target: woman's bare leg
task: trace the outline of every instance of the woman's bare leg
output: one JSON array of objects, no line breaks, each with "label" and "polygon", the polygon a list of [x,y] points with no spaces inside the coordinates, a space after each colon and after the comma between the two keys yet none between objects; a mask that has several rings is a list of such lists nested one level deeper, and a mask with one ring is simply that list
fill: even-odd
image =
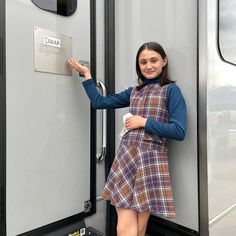
[{"label": "woman's bare leg", "polygon": [[136,235],[140,236],[144,236],[146,231],[148,221],[150,214],[150,212],[146,211],[144,212],[138,212],[138,234]]},{"label": "woman's bare leg", "polygon": [[117,236],[137,236],[138,234],[138,226],[137,211],[136,211],[129,209],[120,208],[116,208],[117,213],[118,217],[117,230]]}]

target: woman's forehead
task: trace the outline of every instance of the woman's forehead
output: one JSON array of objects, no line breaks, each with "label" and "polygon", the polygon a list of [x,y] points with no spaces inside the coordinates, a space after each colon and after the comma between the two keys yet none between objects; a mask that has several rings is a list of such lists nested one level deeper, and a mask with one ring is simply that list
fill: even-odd
[{"label": "woman's forehead", "polygon": [[141,53],[140,52],[139,58],[148,58],[157,57],[161,57],[161,55],[157,52],[153,50],[144,49]]}]

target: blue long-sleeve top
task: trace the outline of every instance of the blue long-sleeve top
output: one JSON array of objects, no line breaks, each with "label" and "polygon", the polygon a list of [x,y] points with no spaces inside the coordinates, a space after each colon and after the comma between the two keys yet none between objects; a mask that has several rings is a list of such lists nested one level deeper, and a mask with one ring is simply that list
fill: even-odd
[{"label": "blue long-sleeve top", "polygon": [[[169,114],[169,118],[168,123],[161,122],[156,119],[148,118],[146,124],[144,128],[146,132],[166,138],[171,139],[179,140],[180,141],[184,139],[186,130],[186,105],[180,89],[175,83],[171,83],[168,87],[167,92],[167,101],[166,103]],[[130,103],[130,98],[131,92],[133,88],[131,87],[119,93],[113,94],[107,96],[103,96],[99,93],[93,80],[94,79],[88,79],[82,83],[89,98],[92,104],[93,108],[98,109],[112,109],[128,107]],[[159,83],[160,81],[157,77],[157,79],[148,80],[148,79],[143,82],[147,84],[152,83]]]}]

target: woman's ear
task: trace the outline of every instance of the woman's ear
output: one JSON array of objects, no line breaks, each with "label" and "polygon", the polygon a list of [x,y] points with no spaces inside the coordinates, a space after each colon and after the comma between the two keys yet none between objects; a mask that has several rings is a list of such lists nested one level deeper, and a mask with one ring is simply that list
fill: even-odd
[{"label": "woman's ear", "polygon": [[163,67],[165,67],[168,62],[167,58],[166,56],[163,60]]}]

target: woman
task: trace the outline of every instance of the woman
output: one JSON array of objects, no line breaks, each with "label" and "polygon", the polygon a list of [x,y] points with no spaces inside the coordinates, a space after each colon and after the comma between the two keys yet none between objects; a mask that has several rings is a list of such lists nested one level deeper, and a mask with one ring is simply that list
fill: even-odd
[{"label": "woman", "polygon": [[79,63],[73,58],[68,61],[68,65],[73,69],[83,74],[85,78],[83,85],[92,104],[95,109],[105,109],[129,107],[129,111],[132,115],[125,120],[125,128],[129,130],[123,136],[118,151],[111,168],[102,196],[116,207],[118,217],[117,232],[118,236],[144,236],[146,229],[148,220],[150,213],[156,213],[165,217],[175,217],[173,196],[171,187],[167,153],[167,139],[183,140],[185,136],[186,124],[186,108],[184,99],[179,88],[174,81],[170,80],[168,74],[168,60],[165,52],[161,45],[155,42],[149,42],[142,45],[137,52],[136,61],[136,69],[138,77],[138,86],[126,90],[120,93],[111,95],[104,97],[99,94],[93,81],[91,75],[90,70]]}]

